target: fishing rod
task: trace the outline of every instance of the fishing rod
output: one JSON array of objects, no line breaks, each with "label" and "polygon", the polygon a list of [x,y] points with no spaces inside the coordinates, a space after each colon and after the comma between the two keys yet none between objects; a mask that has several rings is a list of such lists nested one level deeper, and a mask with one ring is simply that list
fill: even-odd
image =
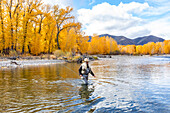
[{"label": "fishing rod", "polygon": [[77,75],[79,73],[77,73],[73,70],[69,68],[70,67],[63,65],[66,63],[62,63],[64,64],[60,64],[65,67],[69,70],[73,72],[73,73]]},{"label": "fishing rod", "polygon": [[73,70],[69,68],[69,67],[64,65],[64,63],[61,65],[67,68],[67,69],[71,71],[77,75],[79,73],[77,73]]}]

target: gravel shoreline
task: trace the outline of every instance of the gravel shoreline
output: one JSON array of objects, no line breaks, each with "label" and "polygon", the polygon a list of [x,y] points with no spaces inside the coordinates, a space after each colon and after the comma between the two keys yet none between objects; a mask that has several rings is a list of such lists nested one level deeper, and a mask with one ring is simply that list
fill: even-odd
[{"label": "gravel shoreline", "polygon": [[0,69],[5,68],[21,67],[26,66],[33,66],[44,65],[57,64],[61,63],[65,63],[65,61],[63,60],[46,60],[42,59],[44,60],[10,60],[0,61]]}]

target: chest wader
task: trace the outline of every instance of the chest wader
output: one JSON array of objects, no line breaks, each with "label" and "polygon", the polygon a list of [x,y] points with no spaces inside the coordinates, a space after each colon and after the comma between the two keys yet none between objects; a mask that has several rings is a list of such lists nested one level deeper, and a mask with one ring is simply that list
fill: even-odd
[{"label": "chest wader", "polygon": [[90,72],[90,68],[87,68],[87,66],[83,66],[82,71],[82,75],[83,73],[82,77],[83,75],[82,79],[84,83],[84,84],[88,84],[88,75]]}]

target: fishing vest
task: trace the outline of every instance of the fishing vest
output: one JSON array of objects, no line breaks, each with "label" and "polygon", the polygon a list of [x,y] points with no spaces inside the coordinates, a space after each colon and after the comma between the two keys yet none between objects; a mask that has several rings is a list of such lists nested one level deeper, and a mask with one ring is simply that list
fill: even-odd
[{"label": "fishing vest", "polygon": [[84,75],[88,75],[89,74],[91,69],[89,68],[91,67],[87,68],[87,64],[85,62],[81,64],[82,68],[81,74],[82,73]]}]

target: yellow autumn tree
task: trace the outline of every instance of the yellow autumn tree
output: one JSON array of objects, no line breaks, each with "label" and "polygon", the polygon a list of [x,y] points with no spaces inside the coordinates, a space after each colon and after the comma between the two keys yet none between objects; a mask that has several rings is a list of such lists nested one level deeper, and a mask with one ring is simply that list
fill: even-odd
[{"label": "yellow autumn tree", "polygon": [[163,47],[165,55],[166,54],[170,54],[170,40],[165,40],[163,43]]},{"label": "yellow autumn tree", "polygon": [[1,53],[5,53],[5,32],[4,19],[5,18],[4,11],[5,7],[4,9],[4,0],[1,0],[0,3],[0,51]]},{"label": "yellow autumn tree", "polygon": [[118,51],[119,51],[118,45],[116,41],[112,38],[111,37],[108,39],[111,39],[107,42],[110,42],[110,45],[107,46],[110,47],[110,54],[114,54]]},{"label": "yellow autumn tree", "polygon": [[126,54],[134,54],[136,51],[136,46],[134,45],[125,45],[127,46],[123,46],[121,50],[121,53]]},{"label": "yellow autumn tree", "polygon": [[[9,54],[9,51],[15,50],[16,52],[24,54],[29,53],[36,55],[43,53],[51,53],[57,49],[60,48],[59,39],[60,41],[59,36],[61,32],[66,32],[63,30],[67,29],[67,30],[80,25],[78,22],[75,22],[74,17],[71,13],[73,9],[72,7],[61,8],[60,9],[58,5],[52,6],[44,4],[43,4],[42,0],[1,0],[0,3],[0,52],[2,53]],[[75,33],[76,36],[80,35],[80,33]]]},{"label": "yellow autumn tree", "polygon": [[91,42],[89,42],[89,46],[88,51],[89,54],[99,54],[99,44],[100,46],[99,41],[100,37],[97,36],[99,35],[94,34],[91,38]]},{"label": "yellow autumn tree", "polygon": [[142,55],[142,49],[143,49],[142,45],[138,45],[137,47],[136,45],[136,54],[140,55],[141,53]]},{"label": "yellow autumn tree", "polygon": [[74,29],[70,29],[70,30],[65,29],[64,31],[63,29],[63,33],[62,31],[60,35],[60,40],[59,41],[61,50],[66,51],[72,52],[71,51],[73,52],[76,51],[76,35]]},{"label": "yellow autumn tree", "polygon": [[91,42],[89,42],[89,46],[88,51],[89,54],[113,54],[114,52],[119,50],[118,47],[117,43],[113,38],[109,37],[104,37],[106,36],[102,37],[98,37],[100,36],[94,34],[92,37]]},{"label": "yellow autumn tree", "polygon": [[99,54],[107,54],[108,50],[107,52],[108,48],[106,44],[106,38],[105,37],[101,37],[97,40],[99,41],[98,44]]},{"label": "yellow autumn tree", "polygon": [[84,36],[81,35],[77,36],[78,41],[77,39],[78,42],[77,45],[78,49],[77,47],[78,50],[76,51],[79,52],[83,54],[87,53],[88,51],[89,46],[89,42],[87,41],[89,41],[89,37],[88,36]]},{"label": "yellow autumn tree", "polygon": [[164,52],[163,47],[163,43],[161,42],[157,42],[156,44],[155,53],[158,54],[163,54]]}]

